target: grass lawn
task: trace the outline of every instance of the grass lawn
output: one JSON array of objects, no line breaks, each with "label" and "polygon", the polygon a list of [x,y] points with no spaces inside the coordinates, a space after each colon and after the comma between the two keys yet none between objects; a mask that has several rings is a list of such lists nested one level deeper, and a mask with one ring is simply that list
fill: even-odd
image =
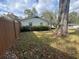
[{"label": "grass lawn", "polygon": [[67,37],[55,38],[53,36],[53,31],[40,31],[36,32],[38,31],[30,32],[25,32],[21,33],[20,40],[18,40],[16,45],[17,47],[16,48],[18,52],[18,54],[20,57],[20,59],[79,59],[79,32],[77,32],[74,30],[69,30],[69,35]]}]

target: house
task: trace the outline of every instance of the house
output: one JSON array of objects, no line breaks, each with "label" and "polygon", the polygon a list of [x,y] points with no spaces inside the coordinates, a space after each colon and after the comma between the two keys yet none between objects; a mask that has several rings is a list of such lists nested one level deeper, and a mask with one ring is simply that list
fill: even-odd
[{"label": "house", "polygon": [[79,29],[79,25],[77,24],[75,24],[71,23],[73,24],[68,24],[68,29]]},{"label": "house", "polygon": [[25,19],[21,20],[21,26],[48,26],[48,22],[45,20],[39,17],[32,17],[34,18]]}]

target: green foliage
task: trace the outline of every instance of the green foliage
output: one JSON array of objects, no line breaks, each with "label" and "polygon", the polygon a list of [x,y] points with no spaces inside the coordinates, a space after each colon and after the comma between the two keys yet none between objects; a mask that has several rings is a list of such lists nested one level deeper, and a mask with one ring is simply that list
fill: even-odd
[{"label": "green foliage", "polygon": [[69,15],[69,23],[72,23],[79,24],[79,16],[77,12],[71,12]]},{"label": "green foliage", "polygon": [[29,27],[31,26],[26,26],[25,28],[25,26],[21,28],[21,32],[30,31],[44,31],[49,30],[49,27],[47,26],[33,26]]},{"label": "green foliage", "polygon": [[32,9],[25,9],[24,13],[26,13],[24,14],[28,16],[28,18],[31,18],[37,16],[37,12],[34,6]]},{"label": "green foliage", "polygon": [[49,30],[49,27],[45,26],[34,26],[30,29],[33,31],[44,31]]},{"label": "green foliage", "polygon": [[30,31],[31,28],[28,26],[25,26],[21,27],[21,32]]},{"label": "green foliage", "polygon": [[34,13],[30,10],[32,9],[27,9],[24,11],[25,15],[27,15],[28,18],[31,18],[33,14]]},{"label": "green foliage", "polygon": [[48,23],[50,26],[54,24],[52,23],[55,23],[56,19],[56,14],[51,11],[46,10],[46,11],[43,12],[41,17],[48,21]]},{"label": "green foliage", "polygon": [[38,15],[37,11],[35,7],[32,8],[33,17],[38,16]]}]

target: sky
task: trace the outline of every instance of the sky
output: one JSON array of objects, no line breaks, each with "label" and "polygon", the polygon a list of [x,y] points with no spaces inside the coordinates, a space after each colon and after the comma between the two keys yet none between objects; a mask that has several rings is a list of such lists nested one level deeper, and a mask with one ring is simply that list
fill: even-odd
[{"label": "sky", "polygon": [[[13,13],[18,16],[24,16],[24,11],[26,8],[30,8],[35,7],[39,14],[46,10],[55,11],[59,10],[58,9],[58,4],[59,6],[58,2],[59,4],[59,0],[0,0],[0,14],[3,14],[9,12]],[[79,12],[79,0],[71,0],[70,5],[70,12],[74,11]]]}]

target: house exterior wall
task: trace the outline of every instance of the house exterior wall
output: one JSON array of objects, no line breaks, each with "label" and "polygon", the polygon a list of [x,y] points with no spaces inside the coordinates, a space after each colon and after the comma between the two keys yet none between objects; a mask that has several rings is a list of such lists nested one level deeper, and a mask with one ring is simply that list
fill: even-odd
[{"label": "house exterior wall", "polygon": [[41,24],[39,23],[42,23],[43,26],[48,26],[48,23],[45,21],[41,19],[37,18],[33,18],[31,19],[25,20],[21,22],[22,26],[29,26],[30,21],[32,24],[32,26],[40,26]]}]

